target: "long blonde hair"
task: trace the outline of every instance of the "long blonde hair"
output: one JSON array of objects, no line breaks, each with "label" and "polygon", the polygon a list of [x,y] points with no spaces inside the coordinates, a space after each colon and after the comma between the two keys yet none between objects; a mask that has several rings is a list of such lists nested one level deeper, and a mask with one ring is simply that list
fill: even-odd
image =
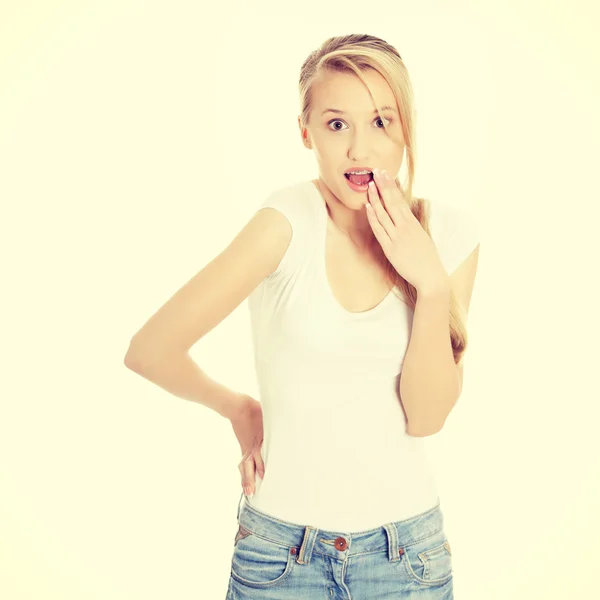
[{"label": "long blonde hair", "polygon": [[[423,198],[413,197],[412,192],[415,168],[415,121],[413,91],[407,69],[398,51],[391,45],[379,38],[366,34],[350,34],[329,38],[324,41],[319,48],[311,53],[302,65],[299,81],[300,104],[301,108],[300,124],[303,128],[308,126],[311,107],[311,87],[314,80],[323,72],[353,73],[362,80],[377,107],[378,114],[387,132],[386,120],[382,115],[369,86],[362,75],[361,70],[372,69],[378,72],[390,86],[397,102],[405,145],[408,180],[404,189],[398,178],[395,180],[413,214],[427,234],[431,237],[429,226],[430,210],[430,202]],[[449,324],[451,341],[455,363],[459,364],[467,345],[466,316],[463,308],[457,300],[452,290],[450,296]],[[400,291],[406,304],[414,310],[417,297],[416,289],[398,273],[391,263],[385,259],[385,269],[387,277]]]}]

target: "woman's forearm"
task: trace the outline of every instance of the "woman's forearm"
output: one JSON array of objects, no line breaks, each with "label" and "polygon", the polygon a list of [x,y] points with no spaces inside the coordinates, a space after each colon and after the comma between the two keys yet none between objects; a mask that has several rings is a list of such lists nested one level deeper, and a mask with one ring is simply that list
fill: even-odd
[{"label": "woman's forearm", "polygon": [[215,411],[224,417],[230,419],[239,413],[246,405],[247,395],[232,390],[210,378],[193,360],[188,353],[178,352],[164,356],[157,363],[145,365],[141,362],[136,363],[135,359],[125,360],[126,366],[143,377],[179,398],[199,403]]},{"label": "woman's forearm", "polygon": [[419,435],[430,435],[439,431],[457,400],[460,392],[460,383],[458,371],[454,358],[449,330],[449,314],[450,290],[444,290],[427,296],[419,295],[415,308],[411,335],[402,368],[400,384],[400,395],[408,420],[408,429]]}]

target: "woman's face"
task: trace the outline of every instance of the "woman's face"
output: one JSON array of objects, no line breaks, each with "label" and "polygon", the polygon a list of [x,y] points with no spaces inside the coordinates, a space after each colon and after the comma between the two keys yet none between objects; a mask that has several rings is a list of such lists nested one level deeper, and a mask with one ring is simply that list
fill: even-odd
[{"label": "woman's face", "polygon": [[[352,74],[323,72],[313,84],[312,93],[312,106],[308,128],[301,131],[305,144],[315,152],[321,178],[334,195],[349,208],[360,210],[367,200],[367,193],[354,191],[349,185],[344,173],[348,168],[384,169],[395,178],[402,164],[405,145],[395,99],[389,86],[383,77],[371,68],[362,72],[380,107],[387,106],[392,107],[381,112],[389,131],[384,130],[382,119],[378,116],[368,91],[358,77]],[[333,112],[327,109],[334,109],[341,112]]]}]

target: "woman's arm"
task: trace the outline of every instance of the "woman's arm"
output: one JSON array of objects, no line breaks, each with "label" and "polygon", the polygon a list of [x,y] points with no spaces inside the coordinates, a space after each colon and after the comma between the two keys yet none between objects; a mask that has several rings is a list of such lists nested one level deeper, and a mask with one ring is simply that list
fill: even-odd
[{"label": "woman's arm", "polygon": [[421,437],[431,435],[440,431],[462,392],[463,368],[463,361],[457,366],[454,359],[449,332],[449,312],[450,290],[452,290],[458,302],[462,305],[465,316],[468,315],[477,269],[479,250],[479,244],[456,270],[448,278],[448,285],[430,293],[418,294],[414,314],[411,336],[402,368],[400,383],[400,395],[408,422],[407,431],[409,435]]},{"label": "woman's arm", "polygon": [[228,418],[244,405],[245,395],[231,390],[209,378],[194,362],[189,355],[189,349],[228,315],[278,266],[291,240],[291,228],[286,218],[278,210],[258,210],[225,250],[215,258],[173,295],[132,338],[124,362],[127,367],[178,397],[201,403]]}]

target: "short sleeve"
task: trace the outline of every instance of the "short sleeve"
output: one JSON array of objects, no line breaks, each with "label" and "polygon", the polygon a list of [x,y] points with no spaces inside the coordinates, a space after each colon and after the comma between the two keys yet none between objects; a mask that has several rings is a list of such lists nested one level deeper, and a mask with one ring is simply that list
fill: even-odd
[{"label": "short sleeve", "polygon": [[472,208],[459,207],[438,201],[431,201],[430,231],[445,269],[449,275],[455,271],[480,243],[481,232],[480,219]]},{"label": "short sleeve", "polygon": [[275,271],[266,278],[270,281],[284,276],[291,276],[298,268],[303,258],[304,254],[302,250],[303,244],[310,236],[310,215],[308,201],[296,186],[290,186],[271,193],[258,207],[256,211],[266,208],[273,208],[285,216],[292,229],[292,237],[288,246]]}]

